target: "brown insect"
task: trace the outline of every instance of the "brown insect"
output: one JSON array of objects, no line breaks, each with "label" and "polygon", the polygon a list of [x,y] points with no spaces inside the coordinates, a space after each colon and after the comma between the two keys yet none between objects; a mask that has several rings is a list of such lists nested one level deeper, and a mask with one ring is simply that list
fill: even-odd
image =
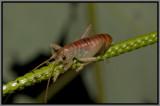
[{"label": "brown insect", "polygon": [[[56,44],[52,44],[51,46],[55,52],[48,60],[41,64],[39,65],[41,65],[53,59],[57,62],[61,62],[64,66],[64,71],[66,71],[70,68],[73,63],[73,59],[75,58],[80,61],[84,63],[85,64],[89,64],[87,63],[94,62],[96,59],[97,58],[93,56],[95,56],[101,53],[102,53],[109,48],[112,42],[112,38],[109,34],[103,33],[105,34],[97,34],[91,37],[85,37],[88,35],[91,28],[91,25],[89,25],[86,30],[84,34],[82,35],[81,39],[73,42],[62,47]],[[56,74],[58,75],[53,78],[54,81],[54,83],[59,75],[60,74]],[[77,69],[76,68],[76,72],[80,72],[78,71],[81,70],[82,67],[81,67]],[[49,80],[51,79],[48,80],[47,88],[48,89]],[[47,90],[46,91],[46,96],[47,94]]]}]

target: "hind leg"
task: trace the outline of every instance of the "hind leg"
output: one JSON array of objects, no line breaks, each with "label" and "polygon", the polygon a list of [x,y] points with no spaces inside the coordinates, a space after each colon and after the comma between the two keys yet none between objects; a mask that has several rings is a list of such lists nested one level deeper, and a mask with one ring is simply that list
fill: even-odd
[{"label": "hind leg", "polygon": [[82,33],[81,39],[87,37],[89,34],[91,29],[91,25],[90,23],[83,34]]},{"label": "hind leg", "polygon": [[74,58],[77,60],[83,63],[84,64],[82,64],[74,71],[78,72],[84,68],[84,66],[92,62],[94,62],[98,59],[95,57],[90,57],[86,58],[78,58],[80,59]]},{"label": "hind leg", "polygon": [[[81,59],[73,58],[75,59],[83,63],[84,64],[82,64],[74,71],[78,72],[82,69],[83,69],[84,66],[92,62],[94,62],[98,59],[95,57],[89,57],[87,58],[79,58]],[[68,63],[64,63],[64,72],[68,70],[72,65],[73,63],[73,59],[69,61],[66,62]]]},{"label": "hind leg", "polygon": [[88,57],[86,58],[82,58],[76,59],[79,61],[84,63],[93,62],[94,62],[98,59],[95,57]]}]

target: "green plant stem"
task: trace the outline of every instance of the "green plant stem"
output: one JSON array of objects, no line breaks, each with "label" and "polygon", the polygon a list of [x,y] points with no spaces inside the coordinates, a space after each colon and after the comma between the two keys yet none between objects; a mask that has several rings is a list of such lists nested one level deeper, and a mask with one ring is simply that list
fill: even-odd
[{"label": "green plant stem", "polygon": [[[14,92],[14,91],[23,89],[28,86],[30,86],[36,83],[40,82],[49,78],[51,74],[51,72],[53,72],[52,75],[54,77],[56,77],[58,73],[59,74],[63,73],[63,68],[62,64],[58,64],[54,62],[48,63],[50,64],[39,69],[37,69],[32,72],[30,72],[28,73],[23,76],[17,78],[16,80],[8,82],[8,83],[3,85],[3,96],[10,93]],[[151,32],[153,33],[150,33],[138,36],[134,38],[114,44],[103,54],[99,56],[97,56],[97,61],[101,61],[106,59],[109,58],[120,55],[121,54],[129,52],[137,49],[146,46],[156,43],[158,38],[157,37],[157,33],[155,32]],[[75,60],[73,65],[72,66],[73,71],[75,69],[81,65],[83,65]]]}]

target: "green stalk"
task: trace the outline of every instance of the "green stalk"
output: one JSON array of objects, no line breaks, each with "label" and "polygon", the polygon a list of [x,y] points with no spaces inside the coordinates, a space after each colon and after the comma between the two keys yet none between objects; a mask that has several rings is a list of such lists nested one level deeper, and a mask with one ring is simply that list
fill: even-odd
[{"label": "green stalk", "polygon": [[[46,80],[50,77],[51,73],[52,72],[53,72],[52,75],[54,78],[58,76],[59,74],[63,73],[63,68],[62,64],[58,64],[54,62],[52,62],[48,64],[48,65],[41,68],[28,73],[23,76],[17,78],[13,81],[11,81],[3,85],[3,96],[7,94],[11,93],[17,90],[21,90],[28,86],[31,86],[44,80]],[[158,38],[157,39],[157,34],[156,32],[152,32],[147,34],[141,35],[131,39],[117,43],[112,45],[103,55],[97,56],[97,61],[101,61],[106,59],[109,58],[120,55],[121,54],[129,52],[137,49],[146,46],[156,43]],[[81,65],[84,65],[75,60],[73,66],[72,64],[72,69],[74,70]]]}]

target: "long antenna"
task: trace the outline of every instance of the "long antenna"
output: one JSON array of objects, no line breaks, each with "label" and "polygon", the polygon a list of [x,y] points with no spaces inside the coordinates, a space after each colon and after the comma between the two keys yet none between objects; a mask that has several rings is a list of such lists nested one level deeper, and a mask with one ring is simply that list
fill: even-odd
[{"label": "long antenna", "polygon": [[51,77],[52,77],[52,73],[50,77],[48,80],[46,90],[44,99],[44,103],[48,103],[47,102],[48,90]]},{"label": "long antenna", "polygon": [[54,59],[55,55],[53,55],[53,56],[43,62],[34,68],[32,71],[35,70],[41,66],[47,63],[51,60]]},{"label": "long antenna", "polygon": [[[52,71],[49,78],[47,83],[46,90],[44,98],[44,103],[48,103],[47,102],[48,90],[50,82],[53,72],[54,71]],[[51,68],[52,70],[52,67]]]}]

